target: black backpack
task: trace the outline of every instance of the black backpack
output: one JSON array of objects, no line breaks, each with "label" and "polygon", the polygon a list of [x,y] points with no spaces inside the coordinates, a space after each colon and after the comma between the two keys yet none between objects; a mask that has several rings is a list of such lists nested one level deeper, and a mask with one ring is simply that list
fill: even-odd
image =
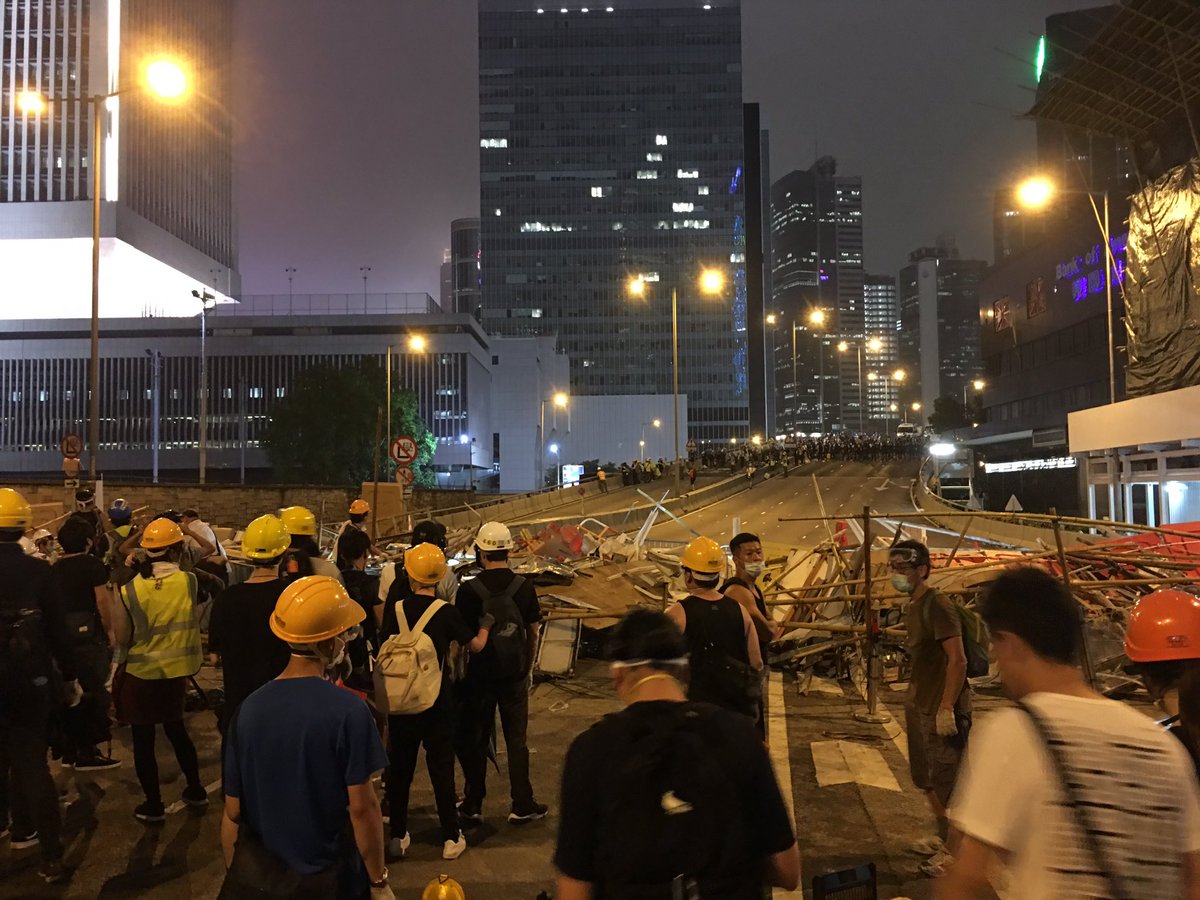
[{"label": "black backpack", "polygon": [[513,598],[526,581],[522,575],[515,575],[503,592],[493,593],[477,578],[473,580],[474,590],[482,600],[482,613],[493,615],[495,622],[490,631],[485,651],[491,656],[490,665],[486,667],[489,675],[498,679],[513,678],[526,674],[530,663],[526,624]]},{"label": "black backpack", "polygon": [[36,711],[44,700],[52,695],[57,680],[57,673],[52,661],[45,633],[45,623],[40,607],[1,607],[0,612],[0,720],[19,720]]},{"label": "black backpack", "polygon": [[613,782],[605,786],[597,837],[597,871],[602,873],[604,897],[616,900],[640,900],[644,898],[737,898],[762,895],[749,861],[755,859],[738,786],[739,770],[731,754],[727,754],[720,713],[702,705],[679,703],[659,715],[630,717],[624,761],[608,773]]}]

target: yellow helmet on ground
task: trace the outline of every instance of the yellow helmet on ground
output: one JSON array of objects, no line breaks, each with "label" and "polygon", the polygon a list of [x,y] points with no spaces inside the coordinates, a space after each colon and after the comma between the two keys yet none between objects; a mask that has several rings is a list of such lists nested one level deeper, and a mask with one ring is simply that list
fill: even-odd
[{"label": "yellow helmet on ground", "polygon": [[243,534],[241,545],[243,553],[247,558],[258,560],[271,560],[280,556],[290,547],[290,535],[283,521],[274,515],[264,515],[251,522]]},{"label": "yellow helmet on ground", "polygon": [[298,535],[317,536],[317,525],[315,516],[311,510],[301,506],[292,506],[280,510],[279,516],[286,528],[289,535]]},{"label": "yellow helmet on ground", "polygon": [[713,575],[722,573],[726,566],[726,557],[719,544],[707,537],[697,537],[690,542],[685,549],[681,558],[681,565],[685,568],[697,573]]},{"label": "yellow helmet on ground", "polygon": [[342,584],[336,579],[326,576],[309,576],[299,579],[287,586],[280,596],[270,620],[270,627],[273,633],[283,641],[293,644],[314,644],[341,634],[364,620],[366,611],[351,598]]},{"label": "yellow helmet on ground", "polygon": [[157,518],[148,524],[142,533],[140,541],[141,547],[150,550],[164,549],[183,542],[184,536],[180,526],[169,519],[163,518]]},{"label": "yellow helmet on ground", "polygon": [[20,493],[10,488],[1,488],[0,493],[0,528],[26,530],[32,523],[32,511],[30,505]]},{"label": "yellow helmet on ground", "polygon": [[370,506],[366,500],[360,498],[353,501],[349,507],[349,513],[353,515],[358,515],[370,513]]},{"label": "yellow helmet on ground", "polygon": [[428,586],[438,584],[444,576],[447,569],[447,565],[444,553],[441,549],[430,543],[422,543],[404,552],[404,568],[411,582],[419,585]]},{"label": "yellow helmet on ground", "polygon": [[458,882],[446,875],[439,875],[427,885],[422,894],[421,900],[466,900],[465,892]]}]

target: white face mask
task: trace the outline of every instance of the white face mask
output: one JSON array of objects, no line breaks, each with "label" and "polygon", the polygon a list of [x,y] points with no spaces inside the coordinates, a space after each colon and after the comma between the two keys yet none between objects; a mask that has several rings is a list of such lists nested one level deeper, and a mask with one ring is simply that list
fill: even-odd
[{"label": "white face mask", "polygon": [[898,591],[902,593],[912,593],[915,589],[915,585],[904,575],[897,574],[892,576],[891,581],[892,586]]},{"label": "white face mask", "polygon": [[743,563],[743,568],[747,574],[755,578],[762,574],[765,569],[765,561],[752,561]]}]

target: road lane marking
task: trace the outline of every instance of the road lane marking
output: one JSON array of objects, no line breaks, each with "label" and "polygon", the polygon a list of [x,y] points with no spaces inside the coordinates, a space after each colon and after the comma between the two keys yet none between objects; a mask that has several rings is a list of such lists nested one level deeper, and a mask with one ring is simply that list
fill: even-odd
[{"label": "road lane marking", "polygon": [[[213,798],[219,796],[223,781],[219,778],[210,784],[205,786],[205,790],[211,806]],[[185,808],[186,804],[182,799],[173,803],[166,807],[165,812],[168,815],[174,814]]]},{"label": "road lane marking", "polygon": [[822,787],[851,783],[873,787],[895,792],[901,792],[901,788],[882,754],[879,750],[855,741],[815,741],[810,744],[818,783]]}]

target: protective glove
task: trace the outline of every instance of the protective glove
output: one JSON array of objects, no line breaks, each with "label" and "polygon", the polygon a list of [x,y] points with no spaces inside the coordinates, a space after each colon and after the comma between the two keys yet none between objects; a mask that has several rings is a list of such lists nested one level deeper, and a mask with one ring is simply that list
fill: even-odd
[{"label": "protective glove", "polygon": [[396,900],[395,895],[389,885],[385,885],[381,887],[372,887],[370,891],[371,900]]},{"label": "protective glove", "polygon": [[493,615],[486,613],[480,617],[480,627],[481,629],[490,631],[494,626],[496,621]]},{"label": "protective glove", "polygon": [[64,683],[64,700],[68,708],[74,708],[78,706],[81,701],[83,696],[83,692],[77,680],[72,680]]},{"label": "protective glove", "polygon": [[941,708],[936,712],[935,726],[937,735],[943,737],[951,737],[958,733],[958,730],[953,709]]}]

